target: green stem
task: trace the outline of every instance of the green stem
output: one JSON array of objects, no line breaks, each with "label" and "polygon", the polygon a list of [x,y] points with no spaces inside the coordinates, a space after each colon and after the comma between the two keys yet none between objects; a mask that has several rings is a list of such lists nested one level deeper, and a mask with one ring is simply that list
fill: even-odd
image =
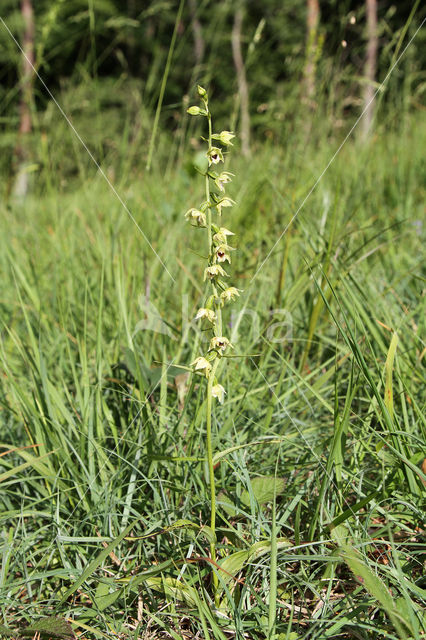
[{"label": "green stem", "polygon": [[[209,265],[211,260],[212,240],[212,222],[211,207],[209,206],[207,210],[207,214],[208,244],[208,257]],[[208,170],[205,175],[205,190],[206,202],[210,203],[210,188]],[[208,144],[208,148],[211,148],[212,125],[210,112],[208,112],[208,123],[209,129]]]},{"label": "green stem", "polygon": [[[214,362],[208,381],[207,394],[206,425],[207,457],[209,473],[210,491],[210,502],[211,510],[210,525],[212,532],[212,540],[210,543],[210,554],[212,562],[216,564],[216,497],[213,458],[212,433],[212,389],[214,382],[216,372],[219,362],[219,357]],[[213,593],[216,606],[218,605],[218,579],[217,572],[213,568]]]}]

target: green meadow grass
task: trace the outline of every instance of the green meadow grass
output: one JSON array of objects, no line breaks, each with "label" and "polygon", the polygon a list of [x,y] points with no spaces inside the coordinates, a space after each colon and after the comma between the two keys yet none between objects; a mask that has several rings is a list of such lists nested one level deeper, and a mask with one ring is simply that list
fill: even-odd
[{"label": "green meadow grass", "polygon": [[[227,400],[216,411],[214,421],[219,567],[209,565],[209,500],[202,385],[184,369],[199,353],[199,337],[189,323],[200,303],[203,242],[184,223],[183,214],[200,196],[200,180],[190,172],[191,158],[183,137],[172,144],[161,134],[151,174],[145,172],[146,155],[121,143],[114,148],[114,185],[134,217],[133,221],[68,130],[52,129],[51,138],[65,139],[63,160],[77,166],[77,174],[66,178],[46,160],[44,169],[33,176],[33,194],[23,202],[1,203],[0,280],[1,333],[0,494],[1,551],[0,602],[3,624],[12,629],[50,615],[70,619],[81,637],[254,639],[419,638],[424,630],[425,583],[422,570],[424,486],[425,319],[424,226],[426,124],[419,114],[394,130],[385,124],[366,146],[355,137],[348,141],[284,234],[287,226],[339,145],[337,138],[309,142],[294,133],[283,146],[259,145],[249,162],[233,154],[234,181],[229,194],[237,201],[232,222],[239,250],[233,261],[234,283],[244,291],[229,321],[238,346],[226,369]],[[221,608],[215,612],[211,597],[211,571],[218,573]],[[61,161],[58,147],[50,155]]]}]

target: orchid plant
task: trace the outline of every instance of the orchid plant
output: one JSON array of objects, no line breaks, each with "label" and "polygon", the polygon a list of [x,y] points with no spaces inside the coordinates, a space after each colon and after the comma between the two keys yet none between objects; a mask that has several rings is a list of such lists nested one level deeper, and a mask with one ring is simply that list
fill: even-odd
[{"label": "orchid plant", "polygon": [[[188,110],[189,115],[206,117],[208,126],[208,137],[203,140],[207,142],[205,180],[205,196],[198,208],[190,208],[184,216],[192,226],[205,228],[207,232],[207,263],[204,270],[204,278],[206,289],[204,306],[199,309],[194,317],[205,325],[211,336],[207,350],[191,364],[193,371],[207,380],[206,397],[206,438],[210,488],[211,508],[211,536],[210,551],[212,563],[216,565],[216,538],[215,534],[216,514],[216,499],[212,442],[212,410],[213,398],[223,404],[226,393],[224,386],[219,381],[218,377],[220,365],[224,357],[233,347],[225,334],[222,313],[223,307],[237,298],[241,292],[236,288],[227,284],[225,279],[229,277],[223,265],[231,262],[231,252],[235,249],[228,244],[229,238],[234,235],[229,229],[221,225],[222,210],[231,207],[236,203],[226,193],[226,185],[232,181],[233,174],[227,171],[221,171],[221,166],[224,162],[226,152],[233,143],[234,134],[228,131],[213,134],[212,121],[207,92],[203,87],[198,86],[198,95],[202,106],[191,106]],[[213,571],[213,588],[216,596],[218,582],[217,573]]]}]

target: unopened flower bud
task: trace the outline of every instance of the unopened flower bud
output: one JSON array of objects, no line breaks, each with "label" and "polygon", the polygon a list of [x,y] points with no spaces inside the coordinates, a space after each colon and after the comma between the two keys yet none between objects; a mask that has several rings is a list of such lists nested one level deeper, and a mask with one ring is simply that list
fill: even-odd
[{"label": "unopened flower bud", "polygon": [[194,116],[201,115],[201,114],[205,115],[205,112],[200,107],[196,106],[192,106],[187,109],[187,113]]},{"label": "unopened flower bud", "polygon": [[199,85],[198,84],[197,89],[198,95],[202,98],[206,98],[207,96],[207,92],[204,88]]}]

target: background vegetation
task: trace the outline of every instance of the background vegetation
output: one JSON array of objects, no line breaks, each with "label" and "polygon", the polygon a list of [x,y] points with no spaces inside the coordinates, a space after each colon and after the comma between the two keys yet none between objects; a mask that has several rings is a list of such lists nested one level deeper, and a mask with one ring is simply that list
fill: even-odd
[{"label": "background vegetation", "polygon": [[[1,221],[0,250],[0,369],[1,633],[25,634],[25,626],[51,615],[72,621],[72,629],[83,637],[166,638],[419,638],[424,634],[424,401],[424,224],[426,127],[424,117],[424,11],[419,2],[378,3],[376,31],[368,33],[364,2],[320,2],[316,22],[307,21],[312,2],[155,2],[84,0],[21,2],[2,0],[0,30]],[[209,507],[204,456],[203,388],[182,369],[198,355],[197,333],[189,323],[200,304],[201,246],[184,224],[183,213],[198,199],[199,179],[194,168],[199,148],[198,123],[185,115],[197,82],[208,86],[218,126],[240,133],[230,169],[236,174],[230,193],[237,202],[232,222],[239,246],[232,267],[243,293],[229,327],[239,348],[227,367],[227,400],[215,415],[221,603],[219,613],[212,607],[206,525]],[[372,77],[367,66],[368,46],[376,36],[378,46]],[[366,88],[386,81],[370,107]],[[17,42],[28,54],[39,77],[24,62]]]}]

